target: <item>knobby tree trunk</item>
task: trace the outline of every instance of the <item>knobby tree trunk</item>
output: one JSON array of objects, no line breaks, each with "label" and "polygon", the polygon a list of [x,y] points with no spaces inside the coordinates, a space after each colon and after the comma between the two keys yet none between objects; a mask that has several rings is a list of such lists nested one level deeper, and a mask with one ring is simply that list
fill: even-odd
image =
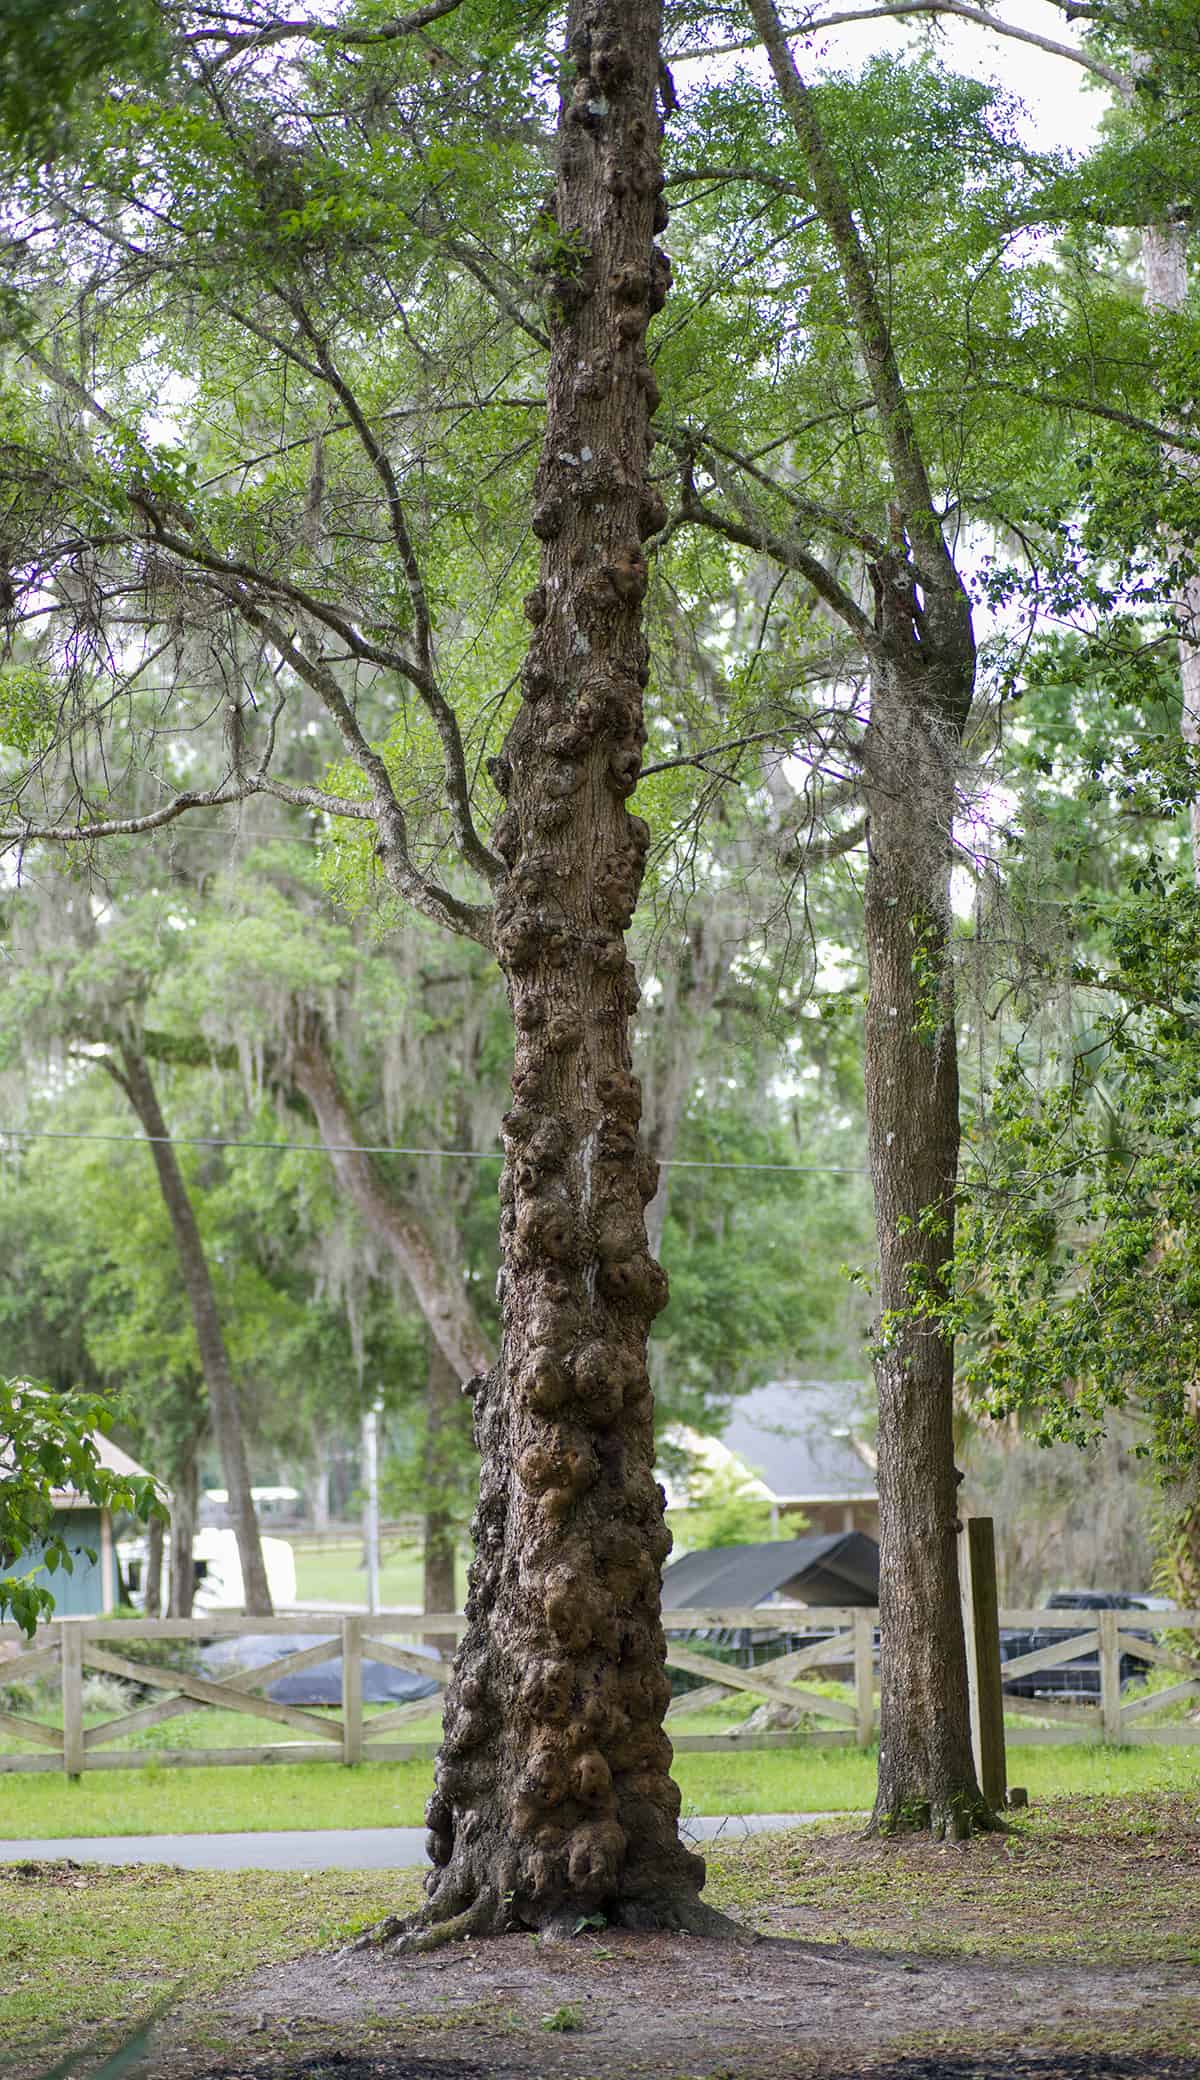
[{"label": "knobby tree trunk", "polygon": [[128,1044],[121,1044],[118,1076],[149,1138],[164,1202],[169,1214],[182,1277],[191,1312],[242,1571],[245,1611],[250,1614],[270,1615],[272,1606],[250,1485],[239,1402],[205,1253],[191,1201],[145,1059]]},{"label": "knobby tree trunk", "polygon": [[295,1088],[310,1105],[342,1191],[390,1253],[412,1288],[421,1312],[460,1382],[487,1369],[494,1355],[475,1313],[467,1286],[444,1247],[440,1247],[421,1218],[403,1204],[381,1179],[370,1157],[360,1153],[361,1138],[355,1116],[342,1090],[321,1021],[311,1012],[297,1011],[284,1066]]},{"label": "knobby tree trunk", "polygon": [[954,1355],[952,1341],[919,1304],[943,1298],[943,1268],[952,1254],[959,1141],[959,1094],[950,934],[951,835],[960,747],[972,685],[969,663],[939,686],[914,637],[910,586],[886,598],[887,574],[879,573],[880,619],[894,653],[909,639],[910,661],[882,666],[875,673],[863,764],[871,825],[864,911],[869,980],[865,1060],[867,1123],[879,1252],[879,1315],[875,1367],[879,1404],[881,1719],[878,1787],[872,1825],[878,1832],[916,1826],[956,1837],[991,1823],[973,1764],[957,1556],[957,1475],[952,1432]]},{"label": "knobby tree trunk", "polygon": [[646,568],[640,542],[662,524],[665,510],[646,479],[656,390],[643,345],[648,320],[664,301],[670,268],[652,238],[663,223],[658,114],[660,0],[570,0],[567,79],[558,127],[557,272],[549,284],[552,343],[544,442],[532,526],[543,546],[539,581],[525,603],[534,632],[523,674],[523,702],[496,769],[507,803],[493,839],[510,872],[496,904],[495,945],[516,1022],[515,1104],[504,1120],[502,1355],[473,1385],[482,1471],[464,1639],[457,1658],[431,1803],[425,1941],[452,1930],[524,1927],[565,1934],[596,1911],[629,1925],[701,1927],[720,1923],[698,1900],[705,1866],[681,1844],[663,1719],[670,1693],[659,1613],[659,1573],[670,1544],[653,1467],[652,1403],[645,1360],[649,1323],[666,1301],[665,1278],[647,1251],[643,1211],[657,1180],[639,1147],[640,1088],[630,1069],[629,1024],[639,993],[623,944],[642,876],[648,829],[624,807],[640,770],[648,649],[640,630]]},{"label": "knobby tree trunk", "polygon": [[177,1466],[171,1501],[169,1565],[169,1598],[168,1617],[191,1618],[196,1584],[193,1550],[198,1511],[198,1464],[196,1451],[190,1448],[181,1457]]},{"label": "knobby tree trunk", "polygon": [[[451,1495],[456,1473],[456,1444],[460,1426],[460,1391],[458,1374],[435,1338],[431,1338],[428,1368],[425,1461],[426,1504],[424,1518],[423,1563],[423,1608],[426,1614],[451,1612],[456,1609],[456,1527]],[[448,1656],[455,1650],[454,1636],[429,1636],[429,1644]]]}]

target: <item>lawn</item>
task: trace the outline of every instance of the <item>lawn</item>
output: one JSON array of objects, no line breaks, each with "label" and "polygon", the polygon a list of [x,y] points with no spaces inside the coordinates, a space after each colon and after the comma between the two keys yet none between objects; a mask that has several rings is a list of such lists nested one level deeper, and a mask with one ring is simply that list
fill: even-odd
[{"label": "lawn", "polygon": [[[96,1771],[73,1783],[54,1773],[0,1776],[0,1833],[6,1838],[22,1838],[337,1827],[420,1826],[433,1775],[429,1761],[367,1764],[354,1769],[315,1763],[176,1769],[151,1764],[139,1771]],[[708,1815],[803,1811],[838,1812],[868,1809],[874,1796],[875,1752],[849,1748],[679,1753],[673,1766],[687,1812]],[[1010,1751],[1010,1781],[1026,1785],[1033,1800],[1070,1794],[1117,1796],[1177,1793],[1200,1798],[1200,1748],[1154,1746],[1123,1748],[1061,1746]]]},{"label": "lawn", "polygon": [[[306,1549],[300,1546],[295,1549],[297,1601],[300,1605],[344,1604],[366,1608],[366,1574],[360,1546],[332,1549]],[[381,1557],[380,1600],[383,1607],[420,1610],[422,1600],[422,1560],[419,1546],[409,1543],[384,1547]],[[460,1552],[458,1559],[458,1585],[460,1597],[465,1589],[466,1555]]]},{"label": "lawn", "polygon": [[[1162,1794],[1052,1801],[1024,1816],[1012,1834],[949,1847],[922,1840],[864,1841],[832,1825],[732,1843],[711,1854],[708,1897],[753,1925],[823,1945],[852,1945],[861,1953],[920,1954],[922,1971],[957,1960],[988,1959],[1007,1969],[1044,1962],[1123,1972],[1133,1963],[1181,1968],[1200,1962],[1200,1843],[1194,1799]],[[254,1967],[304,1955],[340,1940],[418,1898],[417,1874],[179,1873],[42,1864],[0,1868],[0,2038],[19,2072],[34,2073],[67,2041],[77,2049],[93,2036],[109,2043],[165,1995],[187,2000],[180,2027],[195,2052],[221,2041],[221,1993]],[[474,1972],[474,1946],[446,1970]],[[593,1946],[595,1960],[612,1958],[612,1950]],[[424,2019],[444,2031],[446,2016]],[[1112,2034],[1115,2016],[1096,2025]],[[797,1995],[812,1998],[802,1978]],[[423,2020],[412,2015],[410,2038]]]}]

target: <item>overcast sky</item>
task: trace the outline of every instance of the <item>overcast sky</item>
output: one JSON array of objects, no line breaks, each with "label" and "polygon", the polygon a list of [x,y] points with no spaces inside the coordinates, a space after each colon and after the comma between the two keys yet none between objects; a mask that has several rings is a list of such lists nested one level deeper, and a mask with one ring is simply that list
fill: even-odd
[{"label": "overcast sky", "polygon": [[[947,67],[972,76],[992,78],[1021,100],[1029,111],[1028,141],[1040,147],[1086,151],[1110,96],[1106,87],[1074,63],[990,32],[975,24],[949,18],[932,33],[928,22],[862,23],[827,32],[808,45],[794,45],[802,72],[811,75],[824,69],[854,69],[884,50],[931,47]],[[1078,40],[1050,0],[1002,0],[996,11],[1011,25],[1067,44]],[[840,8],[854,0],[834,0]]]}]

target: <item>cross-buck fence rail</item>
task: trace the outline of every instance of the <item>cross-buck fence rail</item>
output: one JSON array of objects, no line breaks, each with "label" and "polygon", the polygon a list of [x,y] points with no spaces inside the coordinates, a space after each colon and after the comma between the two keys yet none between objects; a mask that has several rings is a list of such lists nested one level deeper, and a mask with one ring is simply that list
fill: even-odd
[{"label": "cross-buck fence rail", "polygon": [[[407,1650],[402,1640],[462,1633],[462,1614],[333,1615],[309,1612],[270,1618],[213,1614],[192,1620],[87,1618],[52,1620],[27,1644],[13,1625],[0,1626],[0,1691],[57,1678],[62,1712],[53,1720],[34,1718],[27,1709],[0,1709],[0,1734],[21,1744],[0,1754],[0,1772],[58,1770],[73,1778],[96,1769],[314,1761],[342,1762],[432,1758],[436,1742],[396,1740],[398,1731],[439,1709],[435,1696],[375,1712],[364,1712],[362,1670],[364,1659],[418,1672],[444,1690],[451,1666],[445,1656]],[[674,1700],[667,1717],[673,1743],[680,1750],[871,1744],[877,1728],[877,1612],[872,1609],[807,1608],[802,1611],[778,1607],[694,1609],[664,1613],[668,1667],[701,1678],[701,1686]],[[1004,1696],[1008,1745],[1070,1741],[1200,1744],[1200,1709],[1189,1720],[1155,1723],[1156,1715],[1184,1700],[1200,1702],[1198,1663],[1147,1635],[1139,1612],[1000,1611],[1001,1629],[1053,1632],[1062,1638],[1002,1664],[1005,1683],[1098,1656],[1100,1693],[1094,1701]],[[205,1708],[253,1718],[303,1737],[261,1745],[184,1748],[121,1744],[150,1729]],[[135,1658],[141,1642],[223,1640],[277,1634],[281,1653],[270,1665],[212,1676]],[[819,1635],[797,1650],[749,1668],[704,1653],[697,1632],[778,1633],[783,1623]],[[263,1693],[279,1678],[341,1657],[341,1709],[305,1708],[272,1700]],[[782,1707],[804,1723],[687,1733],[689,1716],[743,1698],[749,1714],[762,1705]],[[151,1692],[154,1698],[93,1722],[84,1708],[84,1675],[91,1670]],[[1121,1701],[1122,1657],[1174,1672],[1177,1682]],[[1165,1623],[1173,1633],[1200,1632],[1200,1611],[1170,1612]],[[289,1651],[289,1636],[319,1634],[321,1642]],[[837,1690],[809,1687],[832,1676]]]}]

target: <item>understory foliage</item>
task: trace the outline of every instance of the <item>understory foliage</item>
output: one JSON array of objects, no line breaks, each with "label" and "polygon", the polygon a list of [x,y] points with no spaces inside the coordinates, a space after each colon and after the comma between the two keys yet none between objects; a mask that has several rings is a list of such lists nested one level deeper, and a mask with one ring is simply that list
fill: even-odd
[{"label": "understory foliage", "polygon": [[1193,878],[1150,859],[1130,874],[1126,893],[1088,918],[1088,958],[1076,962],[1071,980],[1087,1009],[1078,1029],[1049,1059],[1017,1043],[1004,1053],[989,1083],[980,1131],[966,1175],[967,1204],[957,1257],[954,1317],[970,1352],[960,1374],[965,1392],[994,1420],[1017,1415],[1038,1439],[1091,1445],[1102,1434],[1112,1409],[1130,1409],[1146,1420],[1142,1450],[1153,1463],[1165,1492],[1164,1569],[1173,1589],[1190,1605],[1199,1591],[1200,1463],[1200,1173],[1196,1145],[1196,1095],[1200,1085],[1200,898]]}]

